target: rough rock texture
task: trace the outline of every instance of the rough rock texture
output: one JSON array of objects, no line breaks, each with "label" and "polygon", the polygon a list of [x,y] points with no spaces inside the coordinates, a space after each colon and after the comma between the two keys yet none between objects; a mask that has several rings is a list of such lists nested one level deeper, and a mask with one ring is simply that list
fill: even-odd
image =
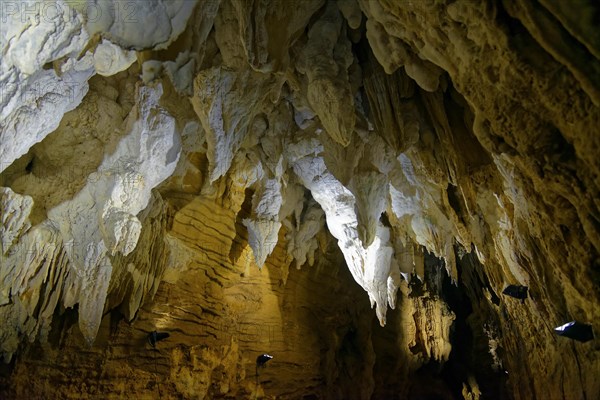
[{"label": "rough rock texture", "polygon": [[[582,0],[569,4],[544,0],[471,1],[396,0],[92,1],[24,2],[2,4],[0,86],[0,204],[1,210],[0,323],[0,398],[336,398],[593,399],[600,393],[600,347],[598,340],[581,343],[555,335],[551,328],[574,319],[597,327],[600,316],[600,42],[596,28],[600,5]],[[509,283],[529,286],[529,298],[522,302],[501,293]],[[146,339],[154,329],[171,333],[152,350]],[[255,369],[255,357],[266,351],[276,356],[264,369]]]}]

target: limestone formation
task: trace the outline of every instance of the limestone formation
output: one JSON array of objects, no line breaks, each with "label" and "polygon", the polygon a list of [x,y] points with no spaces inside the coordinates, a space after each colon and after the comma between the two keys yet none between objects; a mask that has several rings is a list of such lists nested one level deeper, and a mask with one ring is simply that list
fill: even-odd
[{"label": "limestone formation", "polygon": [[[0,82],[0,262],[0,398],[153,398],[592,399],[600,392],[600,343],[597,338],[600,315],[600,43],[596,25],[600,7],[594,1],[503,0],[249,0],[60,0],[52,1],[2,2]],[[586,327],[585,342],[556,335],[553,328],[572,321]],[[256,359],[263,353],[274,357],[258,374]],[[526,294],[502,295],[506,288],[527,288]],[[153,332],[168,338],[148,344]]]}]

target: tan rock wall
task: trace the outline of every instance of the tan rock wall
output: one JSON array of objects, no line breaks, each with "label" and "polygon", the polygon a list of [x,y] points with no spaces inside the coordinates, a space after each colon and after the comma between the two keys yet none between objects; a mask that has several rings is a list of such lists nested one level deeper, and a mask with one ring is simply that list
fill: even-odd
[{"label": "tan rock wall", "polygon": [[[319,398],[367,398],[375,391],[398,396],[411,390],[410,381],[401,380],[431,359],[446,360],[450,350],[449,329],[454,317],[440,300],[432,297],[401,300],[401,313],[395,314],[390,329],[379,327],[362,291],[355,285],[330,237],[323,238],[326,253],[311,267],[290,269],[283,238],[261,271],[256,267],[236,211],[243,214],[243,192],[232,195],[224,206],[221,198],[213,199],[172,193],[166,209],[155,205],[156,212],[147,218],[139,247],[128,261],[136,263],[135,271],[123,261],[117,263],[124,271],[112,275],[121,285],[108,300],[117,303],[118,293],[128,293],[121,307],[105,315],[93,347],[87,346],[76,325],[76,312],[70,311],[57,315],[47,344],[27,346],[14,362],[12,373],[2,378],[4,395],[16,398],[238,398],[301,398],[313,395]],[[152,268],[161,268],[156,263],[169,260],[156,295],[140,309],[131,323],[126,318],[134,291],[128,282],[139,284],[140,280],[126,274],[153,275],[141,269],[143,255],[149,255]],[[171,242],[178,242],[179,254],[166,255],[155,248],[157,240],[148,236],[160,232],[166,234]],[[266,351],[275,357],[259,373],[259,387],[256,386],[255,358]],[[147,341],[147,334],[154,330],[170,332],[170,337],[158,343],[154,351]],[[387,370],[389,360],[396,366],[397,375]],[[376,370],[386,371],[386,379],[377,376]],[[170,220],[168,227],[159,221]],[[445,394],[449,389],[442,385]]]}]

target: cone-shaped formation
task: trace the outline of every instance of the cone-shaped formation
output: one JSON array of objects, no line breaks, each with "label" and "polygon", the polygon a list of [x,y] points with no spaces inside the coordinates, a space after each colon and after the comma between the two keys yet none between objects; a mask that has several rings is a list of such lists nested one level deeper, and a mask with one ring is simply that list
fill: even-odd
[{"label": "cone-shaped formation", "polygon": [[170,337],[170,334],[166,332],[162,332],[152,331],[148,336],[148,341],[153,348],[155,348],[157,342],[166,338]]},{"label": "cone-shaped formation", "polygon": [[573,321],[555,328],[554,330],[558,335],[566,337],[583,342],[587,342],[595,338],[592,330],[592,326],[587,324],[581,323],[577,321]]},{"label": "cone-shaped formation", "polygon": [[257,357],[256,362],[257,367],[264,367],[267,362],[273,358],[274,357],[268,354],[262,354]]},{"label": "cone-shaped formation", "polygon": [[519,299],[523,301],[528,297],[528,288],[527,286],[517,285],[509,285],[504,289],[503,294]]}]

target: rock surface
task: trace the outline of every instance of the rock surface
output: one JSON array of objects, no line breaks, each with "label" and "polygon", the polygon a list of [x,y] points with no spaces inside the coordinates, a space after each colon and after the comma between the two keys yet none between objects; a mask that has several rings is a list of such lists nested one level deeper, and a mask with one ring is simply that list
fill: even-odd
[{"label": "rock surface", "polygon": [[[592,399],[600,392],[600,341],[580,343],[555,335],[552,328],[574,319],[595,326],[600,318],[600,45],[594,20],[600,9],[593,1],[579,0],[570,8],[548,1],[406,1],[402,0],[278,1],[59,1],[51,4],[32,1],[3,4],[0,118],[0,205],[1,209],[0,322],[0,398],[293,398]],[[529,287],[529,297],[522,301],[501,294],[510,283]],[[154,329],[171,335],[152,349],[146,339]],[[256,356],[265,352],[275,356],[264,369],[255,368]]]}]

